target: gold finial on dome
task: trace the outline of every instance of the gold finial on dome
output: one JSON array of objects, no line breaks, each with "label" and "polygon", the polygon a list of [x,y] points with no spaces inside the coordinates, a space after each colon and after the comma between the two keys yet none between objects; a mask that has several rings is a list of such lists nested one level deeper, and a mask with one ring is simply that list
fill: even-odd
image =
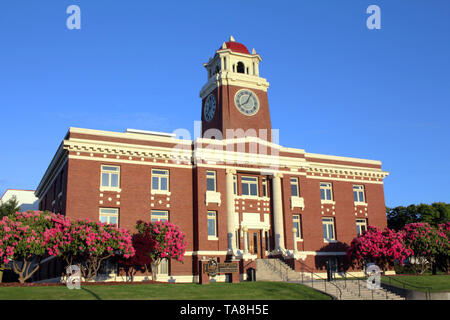
[{"label": "gold finial on dome", "polygon": [[226,49],[227,47],[225,42],[223,42],[222,47],[222,49]]},{"label": "gold finial on dome", "polygon": [[234,42],[235,42],[235,40],[233,36],[231,34],[229,40],[229,41]]}]

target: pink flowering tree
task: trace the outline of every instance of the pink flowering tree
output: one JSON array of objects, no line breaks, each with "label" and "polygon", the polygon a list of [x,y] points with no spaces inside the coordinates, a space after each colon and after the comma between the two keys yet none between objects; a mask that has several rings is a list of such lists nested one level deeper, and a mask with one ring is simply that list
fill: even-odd
[{"label": "pink flowering tree", "polygon": [[153,281],[156,281],[157,275],[157,269],[162,259],[166,258],[170,259],[174,259],[180,262],[183,262],[187,244],[186,236],[179,228],[179,227],[167,221],[161,222],[147,223],[142,221],[138,221],[136,227],[139,233],[149,240],[152,244],[152,247],[147,252],[151,259],[151,268]]},{"label": "pink flowering tree", "polygon": [[406,258],[412,254],[413,251],[403,245],[403,233],[394,231],[387,228],[383,231],[374,226],[369,226],[367,230],[358,237],[353,239],[347,251],[347,255],[350,262],[359,266],[362,266],[370,262],[374,263],[380,267],[385,271],[389,266],[393,266],[396,261],[403,264]]},{"label": "pink flowering tree", "polygon": [[23,283],[39,270],[41,258],[46,254],[47,247],[43,236],[45,231],[52,228],[53,226],[50,214],[45,212],[31,211],[27,212],[18,212],[14,215],[4,217],[0,222],[0,259],[4,266],[10,265],[10,267],[19,277],[19,282]]},{"label": "pink flowering tree", "polygon": [[47,231],[44,237],[47,244],[48,254],[60,257],[65,261],[67,265],[77,265],[80,269],[82,277],[88,282],[97,276],[102,263],[109,258],[122,256],[126,258],[132,257],[135,253],[132,243],[132,237],[126,229],[116,227],[115,225],[90,221],[89,219],[77,220],[71,222],[66,218],[59,217],[59,219],[54,219],[55,227]]},{"label": "pink flowering tree", "polygon": [[442,270],[444,270],[448,275],[450,272],[450,222],[448,222],[439,225],[439,231],[446,235],[446,240],[447,240],[442,247],[442,250],[438,256],[438,261],[440,265]]},{"label": "pink flowering tree", "polygon": [[118,261],[119,265],[124,268],[127,276],[132,282],[135,274],[139,271],[144,272],[148,276],[149,268],[152,262],[152,259],[150,255],[154,247],[155,240],[151,237],[149,233],[143,234],[137,233],[132,236],[132,244],[135,250],[135,255],[129,258],[119,258]]},{"label": "pink flowering tree", "polygon": [[448,239],[445,232],[445,226],[441,228],[435,228],[426,223],[411,223],[404,226],[402,230],[404,233],[404,244],[413,251],[413,255],[410,260],[412,269],[418,274],[422,274],[436,263],[437,257],[441,255],[445,255],[448,256]]}]

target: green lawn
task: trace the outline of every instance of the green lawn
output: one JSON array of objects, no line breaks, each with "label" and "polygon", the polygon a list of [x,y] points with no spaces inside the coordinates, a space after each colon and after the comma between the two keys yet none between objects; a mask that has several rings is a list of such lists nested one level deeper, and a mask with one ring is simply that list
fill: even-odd
[{"label": "green lawn", "polygon": [[224,283],[212,283],[208,285],[190,284],[160,284],[124,285],[97,286],[93,285],[85,285],[79,290],[74,289],[70,290],[64,286],[50,287],[0,287],[0,300],[13,300],[17,299],[38,300],[108,300],[121,299],[146,300],[233,300],[329,300],[330,297],[305,286],[298,284],[275,282],[243,282],[238,284]]},{"label": "green lawn", "polygon": [[[419,291],[426,291],[425,289],[415,288],[414,286],[425,287],[431,287],[431,292],[437,292],[450,291],[450,275],[416,275],[418,276],[410,275],[406,276],[400,275],[395,276],[382,277],[382,282],[389,283],[387,278],[397,279],[402,282],[413,286],[411,286],[407,286],[404,288]],[[392,285],[403,288],[402,284],[395,281],[391,281]]]}]

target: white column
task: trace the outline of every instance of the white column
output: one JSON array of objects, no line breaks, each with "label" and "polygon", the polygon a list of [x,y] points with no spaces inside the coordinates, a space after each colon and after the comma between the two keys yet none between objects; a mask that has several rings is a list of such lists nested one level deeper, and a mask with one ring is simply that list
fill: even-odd
[{"label": "white column", "polygon": [[247,242],[248,238],[247,235],[248,229],[249,228],[245,227],[241,230],[243,230],[244,244],[244,253],[248,253],[248,240]]},{"label": "white column", "polygon": [[227,216],[227,225],[228,245],[228,249],[234,253],[236,248],[235,243],[236,243],[235,239],[235,201],[233,181],[233,177],[236,173],[236,170],[230,169],[226,169],[226,194]]},{"label": "white column", "polygon": [[296,240],[297,230],[295,227],[292,229],[293,235],[293,243],[294,247],[293,249],[294,253],[297,253],[297,242]]},{"label": "white column", "polygon": [[276,172],[273,176],[273,183],[272,187],[273,195],[274,220],[275,245],[275,250],[281,249],[285,249],[284,242],[283,214],[282,195],[281,182],[282,174]]}]

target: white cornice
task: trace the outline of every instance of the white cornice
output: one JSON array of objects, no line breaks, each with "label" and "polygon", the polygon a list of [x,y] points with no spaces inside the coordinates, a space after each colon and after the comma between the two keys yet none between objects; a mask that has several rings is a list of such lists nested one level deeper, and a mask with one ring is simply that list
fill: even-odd
[{"label": "white cornice", "polygon": [[104,137],[123,138],[121,139],[139,140],[157,142],[163,143],[182,144],[192,144],[191,140],[178,139],[174,138],[155,135],[146,135],[137,133],[123,132],[116,132],[99,130],[70,127],[69,132],[72,133],[78,133],[82,134],[95,135]]},{"label": "white cornice", "polygon": [[328,155],[311,153],[305,153],[305,157],[310,158],[320,159],[329,160],[343,161],[360,163],[378,165],[382,166],[381,165],[381,161],[375,160],[371,160],[356,158],[345,157],[339,156]]},{"label": "white cornice", "polygon": [[[247,165],[251,169],[262,171],[276,171],[280,169],[293,170],[289,174],[299,174],[304,175],[306,171],[298,172],[299,168],[306,170],[308,178],[317,179],[352,181],[361,181],[367,183],[380,183],[390,173],[378,168],[371,168],[363,166],[364,164],[381,165],[381,161],[307,153],[302,149],[287,148],[271,142],[255,137],[249,137],[220,140],[198,138],[193,141],[166,137],[127,133],[123,133],[77,128],[70,127],[69,132],[108,137],[164,143],[171,143],[174,147],[164,147],[96,140],[75,138],[71,137],[67,140],[63,140],[39,184],[35,193],[37,197],[41,197],[49,184],[60,169],[67,157],[67,151],[77,152],[70,158],[123,162],[149,164],[148,158],[165,160],[165,166],[176,166],[180,164],[184,167],[190,168],[203,165],[214,165],[241,170]],[[242,152],[236,147],[231,150],[227,150],[227,146],[244,143],[261,145],[267,148],[267,154],[261,154],[259,146],[255,153]],[[355,165],[333,164],[309,161],[308,158],[349,162],[363,165],[361,166]],[[94,153],[106,155],[115,155],[117,159],[94,157]],[[298,157],[292,156],[280,156],[278,152],[283,152],[302,155]],[[82,151],[91,153],[90,157],[86,155],[81,155]],[[360,180],[360,177],[366,177],[371,180]],[[151,162],[155,165],[160,165],[160,162]],[[168,163],[169,159],[177,163]],[[329,177],[333,174],[339,177]],[[255,166],[263,167],[255,169]]]},{"label": "white cornice", "polygon": [[261,90],[267,92],[269,86],[269,82],[264,78],[258,76],[226,71],[222,71],[209,78],[208,82],[203,86],[200,92],[200,97],[203,99],[217,87],[219,86],[230,85],[243,87],[257,90]]},{"label": "white cornice", "polygon": [[49,182],[53,180],[55,175],[59,172],[60,168],[66,159],[64,157],[67,152],[64,148],[62,143],[61,143],[56,152],[52,160],[46,170],[35,192],[36,197],[40,198],[42,194],[43,189],[46,189]]}]

